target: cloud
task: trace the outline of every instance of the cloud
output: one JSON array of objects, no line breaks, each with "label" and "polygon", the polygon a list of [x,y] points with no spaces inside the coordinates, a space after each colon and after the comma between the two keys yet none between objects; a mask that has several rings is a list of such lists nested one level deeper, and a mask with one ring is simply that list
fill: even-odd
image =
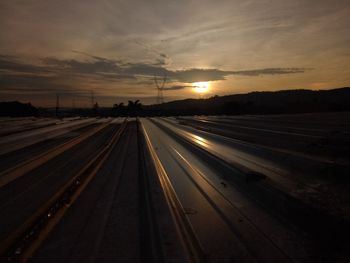
[{"label": "cloud", "polygon": [[171,79],[175,81],[187,83],[197,82],[204,81],[212,81],[225,80],[227,76],[232,75],[254,76],[267,75],[277,75],[290,74],[303,73],[306,71],[312,69],[306,68],[269,68],[248,70],[234,71],[224,71],[217,69],[200,69],[196,68],[181,70],[169,70],[164,67],[151,64],[139,63],[128,63],[124,67],[120,68],[120,71],[125,74],[137,75],[144,76],[166,76]]},{"label": "cloud", "polygon": [[193,68],[195,69],[190,69],[171,72],[171,76],[181,82],[192,83],[190,82],[210,81],[225,80],[227,76],[232,75],[254,76],[267,75],[277,75],[288,74],[303,73],[307,70],[311,70],[312,69],[300,68],[269,68],[249,70],[233,71],[224,71],[217,69],[197,69]]},{"label": "cloud", "polygon": [[189,87],[193,87],[189,85],[174,85],[176,86],[165,87],[162,89],[167,90],[182,90]]},{"label": "cloud", "polygon": [[131,75],[124,75],[116,73],[103,72],[99,72],[95,74],[97,74],[101,76],[102,77],[107,80],[107,79],[114,80],[137,80],[137,78],[135,76]]},{"label": "cloud", "polygon": [[38,65],[28,64],[18,61],[17,57],[1,55],[0,58],[0,70],[3,71],[10,71],[26,73],[34,73],[32,74],[39,73],[44,73],[49,71],[44,67]]},{"label": "cloud", "polygon": [[155,58],[156,62],[154,65],[159,66],[165,66],[171,64],[171,58],[166,54],[151,46],[137,40],[136,39],[135,43],[143,48],[148,52],[156,55],[157,57]]},{"label": "cloud", "polygon": [[103,61],[99,60],[90,62],[88,61],[84,62],[75,60],[61,60],[54,58],[45,58],[40,60],[35,64],[23,63],[16,57],[4,56],[0,56],[0,93],[3,95],[13,96],[22,94],[30,97],[34,94],[40,95],[47,94],[53,94],[57,93],[78,96],[85,96],[91,85],[99,85],[103,91],[105,85],[115,82],[134,81],[136,80],[135,76],[118,74],[116,71],[119,67],[108,61]]},{"label": "cloud", "polygon": [[[87,89],[89,85],[99,86],[101,90],[115,82],[121,82],[148,88],[152,85],[154,76],[162,77],[167,76],[168,83],[175,82],[181,83],[179,85],[167,86],[163,90],[182,90],[190,86],[185,83],[190,83],[204,81],[210,81],[225,80],[228,75],[239,75],[253,77],[263,75],[276,75],[301,73],[311,69],[301,68],[269,68],[234,71],[225,71],[218,69],[205,69],[195,68],[180,70],[171,70],[161,65],[155,65],[151,63],[128,63],[116,61],[82,52],[76,51],[78,53],[88,57],[88,60],[66,59],[60,59],[52,57],[47,57],[39,60],[37,64],[24,63],[19,58],[11,56],[0,55],[0,75],[1,81],[0,86],[2,93],[10,91],[26,93],[39,93],[41,89],[43,93],[53,92],[76,93],[80,90]],[[167,57],[163,53],[161,57]]]},{"label": "cloud", "polygon": [[163,53],[159,53],[160,56],[164,58],[169,59],[169,56]]},{"label": "cloud", "polygon": [[42,62],[47,65],[52,66],[57,68],[55,69],[65,70],[73,73],[90,74],[94,74],[100,72],[115,73],[119,71],[119,66],[117,66],[115,62],[110,61],[106,60],[84,61],[78,61],[73,59],[69,60],[61,60],[54,58],[49,58],[51,57],[42,59]]},{"label": "cloud", "polygon": [[265,75],[277,75],[303,73],[308,70],[312,70],[309,68],[269,68],[234,71],[225,71],[218,69],[206,69],[194,68],[182,70],[170,70],[162,66],[158,65],[143,63],[121,63],[103,58],[89,55],[93,59],[86,61],[81,61],[74,59],[59,59],[51,57],[47,57],[40,60],[42,64],[35,64],[21,63],[18,59],[2,55],[0,58],[0,71],[10,71],[16,73],[24,73],[41,75],[48,74],[83,75],[88,75],[92,77],[97,77],[109,79],[126,79],[135,80],[138,76],[142,77],[165,76],[172,80],[185,83],[189,83],[203,81],[212,81],[223,80],[230,75],[256,76]]},{"label": "cloud", "polygon": [[229,75],[229,72],[223,71],[216,69],[198,69],[192,68],[194,69],[181,70],[172,72],[171,76],[180,82],[190,83],[193,82],[208,81],[225,80],[225,76]]},{"label": "cloud", "polygon": [[86,56],[97,60],[104,61],[109,61],[109,59],[93,55],[86,52],[75,50],[70,50],[74,53]]},{"label": "cloud", "polygon": [[231,71],[230,74],[235,75],[253,76],[266,75],[277,75],[288,74],[303,73],[308,70],[313,70],[310,68],[266,68],[262,69],[249,70],[235,71]]}]

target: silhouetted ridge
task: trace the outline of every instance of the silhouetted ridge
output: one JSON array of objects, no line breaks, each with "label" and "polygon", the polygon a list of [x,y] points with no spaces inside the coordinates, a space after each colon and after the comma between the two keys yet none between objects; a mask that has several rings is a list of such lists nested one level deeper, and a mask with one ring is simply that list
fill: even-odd
[{"label": "silhouetted ridge", "polygon": [[329,90],[320,90],[316,91],[300,89],[301,90],[286,90],[271,92],[253,92],[245,94],[241,94],[222,96],[216,96],[206,99],[189,99],[174,101],[158,105],[145,106],[145,115],[209,115],[226,114],[230,115],[243,114],[272,114],[295,113],[320,112],[331,111],[350,111],[350,88],[346,87]]}]

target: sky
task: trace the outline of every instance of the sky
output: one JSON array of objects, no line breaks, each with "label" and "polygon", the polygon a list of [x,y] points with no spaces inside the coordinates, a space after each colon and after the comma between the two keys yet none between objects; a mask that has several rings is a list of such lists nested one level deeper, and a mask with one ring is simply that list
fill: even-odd
[{"label": "sky", "polygon": [[[138,99],[144,104],[156,103],[157,93],[154,77],[160,83],[166,78],[163,94],[165,101],[188,98],[208,97],[257,91],[269,91],[291,89],[328,89],[350,86],[350,0],[226,0],[172,0],[98,0],[53,1],[49,0],[0,1],[0,101],[14,101],[31,102],[36,106],[53,107],[58,93],[62,106],[89,107],[92,93],[100,106],[111,106],[115,103]],[[209,82],[208,92],[201,94],[194,92],[193,86],[194,82]]]}]

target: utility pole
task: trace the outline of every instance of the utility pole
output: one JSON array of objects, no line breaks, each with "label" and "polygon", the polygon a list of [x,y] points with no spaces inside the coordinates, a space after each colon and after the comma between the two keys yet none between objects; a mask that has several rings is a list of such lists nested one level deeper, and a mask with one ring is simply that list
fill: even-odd
[{"label": "utility pole", "polygon": [[60,108],[59,103],[59,95],[57,92],[56,97],[56,106],[55,113],[56,117],[58,117],[59,111],[59,106]]}]

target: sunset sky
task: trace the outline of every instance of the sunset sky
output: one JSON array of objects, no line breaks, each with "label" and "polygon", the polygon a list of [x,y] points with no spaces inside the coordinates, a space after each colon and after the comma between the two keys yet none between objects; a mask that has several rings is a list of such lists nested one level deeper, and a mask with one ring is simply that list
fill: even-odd
[{"label": "sunset sky", "polygon": [[[284,0],[208,1],[200,0],[186,1],[178,0],[174,1],[92,0],[58,1],[44,0],[22,1],[13,0],[0,2],[0,101],[18,100],[46,107],[54,106],[56,94],[60,94],[62,105],[89,106],[91,90],[100,105],[107,106],[130,99],[140,99],[143,104],[154,103],[157,93],[153,76],[167,77],[164,94],[166,102],[175,99],[206,97],[255,91],[290,89],[326,89],[350,86],[350,0]],[[193,82],[210,82],[204,93],[193,92]]]}]

